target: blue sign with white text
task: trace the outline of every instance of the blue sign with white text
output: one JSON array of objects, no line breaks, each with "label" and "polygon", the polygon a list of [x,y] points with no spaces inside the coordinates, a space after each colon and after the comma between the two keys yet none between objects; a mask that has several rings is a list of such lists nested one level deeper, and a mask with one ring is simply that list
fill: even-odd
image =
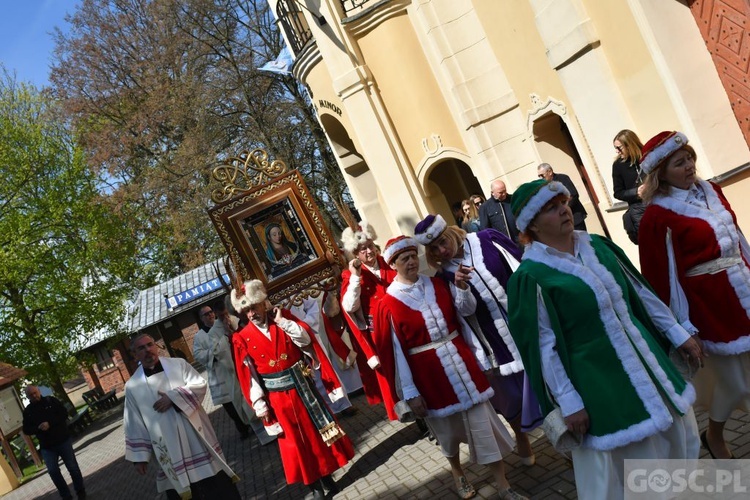
[{"label": "blue sign with white text", "polygon": [[[181,305],[192,301],[222,288],[221,281],[217,278],[201,284],[188,290],[181,292],[171,297],[166,298],[165,301],[168,309],[173,309]],[[229,278],[228,274],[224,274],[222,277],[225,283],[229,283]]]}]

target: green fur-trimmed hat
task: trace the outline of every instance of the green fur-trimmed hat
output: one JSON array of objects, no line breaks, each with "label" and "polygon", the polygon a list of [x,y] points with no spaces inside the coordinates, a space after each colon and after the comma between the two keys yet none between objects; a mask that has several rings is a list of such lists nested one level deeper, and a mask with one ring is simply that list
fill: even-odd
[{"label": "green fur-trimmed hat", "polygon": [[526,183],[518,187],[513,194],[511,208],[516,220],[516,225],[519,231],[524,232],[528,226],[545,204],[558,195],[563,194],[570,197],[570,193],[566,187],[557,181],[546,182],[548,181],[541,179]]}]

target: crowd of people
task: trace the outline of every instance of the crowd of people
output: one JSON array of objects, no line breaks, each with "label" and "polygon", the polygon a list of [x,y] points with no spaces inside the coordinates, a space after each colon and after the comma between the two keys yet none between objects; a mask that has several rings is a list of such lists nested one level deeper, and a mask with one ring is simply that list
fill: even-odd
[{"label": "crowd of people", "polygon": [[[142,475],[152,457],[158,464],[157,488],[171,498],[238,497],[232,473],[200,402],[209,387],[214,404],[224,406],[243,440],[253,433],[263,445],[277,441],[287,482],[307,484],[314,499],[331,498],[340,491],[331,474],[352,460],[354,448],[338,418],[356,412],[346,394],[362,389],[369,405],[383,404],[390,420],[417,421],[437,443],[450,468],[459,498],[472,498],[478,492],[465,476],[459,445],[467,443],[470,460],[490,468],[500,499],[526,499],[509,483],[504,458],[515,451],[522,466],[534,467],[536,456],[527,432],[541,425],[545,432],[557,421],[576,440],[570,451],[579,499],[623,498],[625,459],[697,459],[701,443],[714,458],[734,458],[724,439],[724,426],[733,410],[750,408],[750,248],[720,187],[696,177],[696,153],[681,132],[663,132],[643,144],[632,131],[622,130],[612,141],[618,156],[613,167],[614,196],[629,204],[622,223],[632,241],[640,245],[640,271],[610,239],[586,232],[586,212],[571,179],[544,163],[537,168],[538,179],[522,184],[510,195],[503,181],[492,181],[490,199],[475,194],[460,202],[455,226],[436,214],[425,217],[410,234],[393,237],[380,252],[374,229],[365,222],[344,231],[341,244],[348,261],[338,293],[328,293],[319,301],[307,299],[290,310],[271,305],[263,283],[253,279],[235,287],[226,301],[199,310],[202,329],[195,338],[194,355],[207,369],[208,383],[182,359],[160,359],[153,337],[141,334],[130,342],[140,366],[125,388],[126,457]],[[710,412],[707,430],[699,432],[692,405],[700,404]],[[46,432],[38,418],[24,428],[29,434]],[[421,251],[434,276],[419,273]],[[67,437],[44,438],[50,446]],[[76,489],[83,492],[83,482],[74,475]]]}]

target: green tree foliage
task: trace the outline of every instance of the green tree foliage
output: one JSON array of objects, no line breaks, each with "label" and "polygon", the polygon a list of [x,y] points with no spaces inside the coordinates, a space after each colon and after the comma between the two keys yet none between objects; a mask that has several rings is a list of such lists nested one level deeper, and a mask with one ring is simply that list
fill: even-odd
[{"label": "green tree foliage", "polygon": [[62,100],[93,164],[107,173],[112,185],[109,202],[128,217],[139,241],[138,251],[143,267],[141,287],[149,285],[159,277],[176,275],[225,253],[206,214],[214,184],[210,174],[217,161],[255,147],[266,149],[272,157],[300,170],[322,209],[331,209],[331,220],[339,220],[330,200],[350,202],[343,179],[304,89],[292,77],[276,76],[257,69],[280,52],[283,43],[266,0],[83,0],[70,21],[70,31],[56,35],[56,53],[51,78],[55,94]]},{"label": "green tree foliage", "polygon": [[58,396],[66,395],[61,383],[77,372],[77,360],[71,355],[86,339],[86,334],[101,330],[116,331],[122,319],[127,278],[133,274],[131,262],[136,249],[129,243],[131,236],[124,220],[104,203],[98,178],[86,167],[82,153],[50,97],[25,84],[19,84],[3,70],[0,80],[0,167],[3,181],[0,188],[0,359],[27,370],[32,381],[52,386]]}]

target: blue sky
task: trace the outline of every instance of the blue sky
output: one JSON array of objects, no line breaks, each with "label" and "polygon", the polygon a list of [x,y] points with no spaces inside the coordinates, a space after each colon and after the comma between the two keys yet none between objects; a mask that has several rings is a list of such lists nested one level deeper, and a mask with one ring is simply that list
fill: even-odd
[{"label": "blue sky", "polygon": [[7,70],[16,72],[16,76],[19,81],[30,82],[40,87],[48,84],[49,69],[54,45],[51,33],[56,26],[66,29],[64,19],[66,13],[73,13],[80,0],[5,0],[0,15],[0,60]]}]

